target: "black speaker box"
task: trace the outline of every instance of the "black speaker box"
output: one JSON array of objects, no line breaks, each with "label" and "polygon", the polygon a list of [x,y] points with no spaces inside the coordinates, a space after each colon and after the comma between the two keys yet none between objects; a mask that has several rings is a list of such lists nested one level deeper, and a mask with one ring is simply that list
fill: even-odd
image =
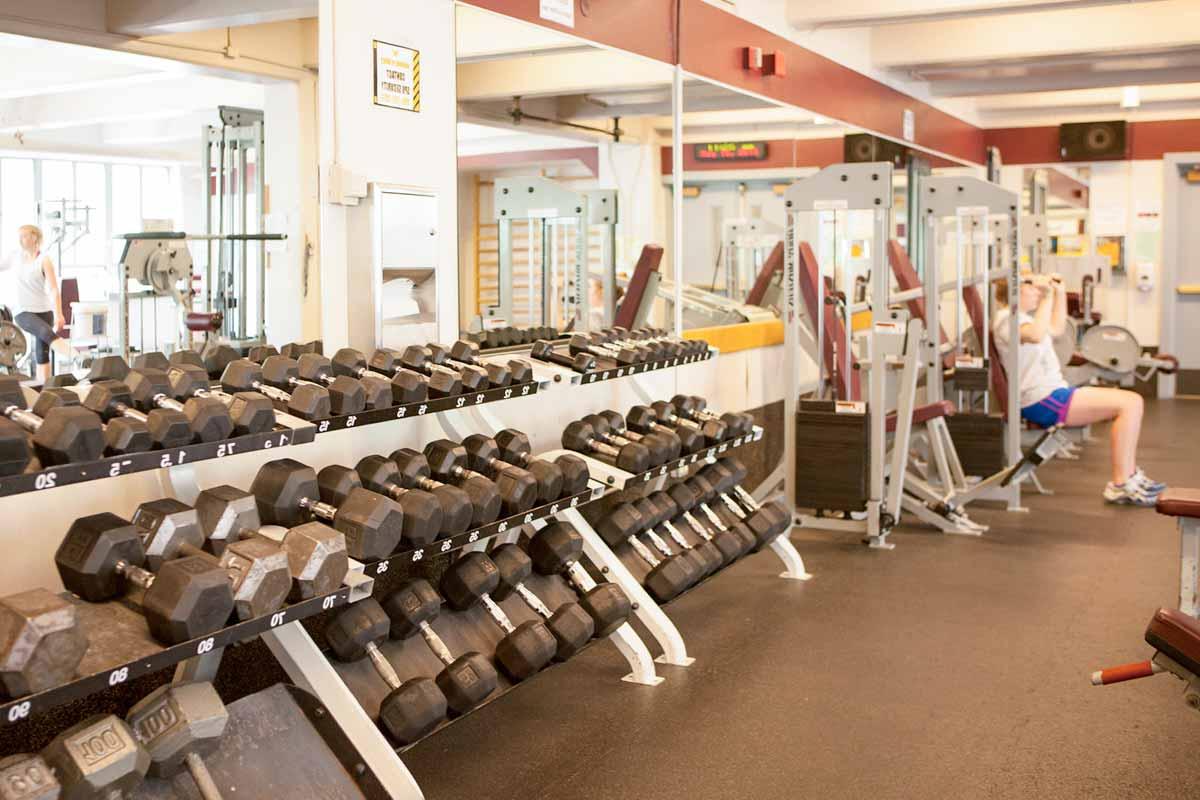
[{"label": "black speaker box", "polygon": [[865,134],[844,135],[844,162],[849,163],[875,162],[879,161],[890,162],[897,167],[902,167],[906,165],[909,153],[908,147],[870,134]]},{"label": "black speaker box", "polygon": [[1065,161],[1123,160],[1127,158],[1127,126],[1125,121],[1117,121],[1070,123],[1060,125],[1060,156]]}]

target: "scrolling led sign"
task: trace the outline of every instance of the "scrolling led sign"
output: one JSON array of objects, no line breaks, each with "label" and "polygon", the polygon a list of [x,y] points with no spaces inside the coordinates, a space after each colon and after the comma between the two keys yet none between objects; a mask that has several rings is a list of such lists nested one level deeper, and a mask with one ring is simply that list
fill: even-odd
[{"label": "scrolling led sign", "polygon": [[729,162],[762,161],[767,158],[768,145],[764,140],[755,142],[724,142],[702,143],[694,145],[694,156],[697,161],[704,162]]}]

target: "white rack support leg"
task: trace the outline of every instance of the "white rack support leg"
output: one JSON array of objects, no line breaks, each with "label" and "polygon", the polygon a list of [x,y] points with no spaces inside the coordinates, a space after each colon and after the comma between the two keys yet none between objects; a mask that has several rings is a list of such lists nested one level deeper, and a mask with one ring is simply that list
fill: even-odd
[{"label": "white rack support leg", "polygon": [[299,622],[294,622],[261,634],[263,640],[293,681],[321,701],[353,744],[363,760],[393,800],[423,800],[423,793],[401,759]]},{"label": "white rack support leg", "polygon": [[803,558],[790,540],[791,527],[789,530],[781,534],[771,542],[770,548],[783,563],[786,571],[780,573],[779,578],[803,581],[811,580],[814,576],[805,569]]},{"label": "white rack support leg", "polygon": [[688,656],[682,636],[674,624],[583,517],[578,509],[572,508],[563,512],[564,517],[573,525],[583,538],[585,555],[625,592],[633,604],[635,614],[663,648],[663,655],[658,658],[657,662],[683,667],[690,666],[695,659]]},{"label": "white rack support leg", "polygon": [[1193,617],[1200,616],[1200,600],[1197,583],[1200,572],[1200,520],[1179,516],[1177,523],[1180,539],[1180,580],[1179,607],[1181,611]]}]

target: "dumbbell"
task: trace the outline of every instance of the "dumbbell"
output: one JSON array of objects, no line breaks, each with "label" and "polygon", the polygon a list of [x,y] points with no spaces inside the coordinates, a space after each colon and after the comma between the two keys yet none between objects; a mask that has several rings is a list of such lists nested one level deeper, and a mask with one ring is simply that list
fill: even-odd
[{"label": "dumbbell", "polygon": [[402,354],[390,348],[380,348],[371,355],[371,360],[368,364],[372,370],[395,378],[402,373],[412,374],[424,384],[426,397],[453,397],[462,393],[462,379],[455,373],[440,368],[428,373],[409,368],[403,361]]},{"label": "dumbbell", "polygon": [[112,425],[121,419],[126,418],[146,426],[154,449],[171,449],[186,446],[193,441],[194,433],[189,421],[183,413],[174,409],[152,408],[148,414],[135,408],[131,391],[126,384],[110,380],[103,380],[78,389],[83,392],[82,401],[84,407]]},{"label": "dumbbell", "polygon": [[260,364],[270,357],[276,355],[280,354],[278,349],[271,345],[257,345],[250,348],[247,352],[246,358],[251,361]]},{"label": "dumbbell", "polygon": [[684,482],[678,482],[665,489],[679,510],[677,516],[689,526],[695,534],[715,545],[721,554],[723,565],[728,565],[742,556],[745,551],[745,545],[741,538],[728,529],[711,530],[692,515],[691,510],[696,506],[697,498]]},{"label": "dumbbell", "polygon": [[[114,715],[94,715],[72,726],[55,737],[42,752],[42,756],[60,785],[62,800],[89,800],[93,799],[120,800],[142,783],[151,765],[151,757],[125,721]],[[59,797],[51,793],[48,798]]]},{"label": "dumbbell", "polygon": [[131,520],[141,536],[148,566],[153,570],[164,561],[186,555],[199,557],[224,570],[233,592],[237,617],[242,620],[253,619],[281,608],[287,600],[292,584],[288,555],[282,547],[268,539],[256,536],[232,542],[223,547],[219,557],[202,550],[205,540],[196,509],[173,498],[163,498],[139,504]]},{"label": "dumbbell", "polygon": [[700,474],[710,480],[722,501],[738,520],[745,523],[757,537],[759,549],[769,544],[780,535],[791,528],[792,521],[788,511],[773,503],[761,505],[739,485],[745,478],[748,472],[742,464],[734,459],[722,459],[716,463],[705,468]]},{"label": "dumbbell", "polygon": [[[117,417],[103,425],[105,447],[103,455],[110,456],[123,455],[148,451],[155,446],[147,425],[140,420],[130,417]],[[47,387],[40,392],[33,406],[33,413],[44,418],[50,409],[58,407],[71,407],[80,405],[80,396],[71,388],[51,388]]]},{"label": "dumbbell", "polygon": [[[458,340],[451,346],[449,355],[450,359],[458,363],[482,367],[489,369],[493,366],[498,366],[491,362],[481,362],[479,358],[479,347],[474,343],[463,340]],[[510,359],[502,366],[508,371],[512,384],[522,384],[533,380],[532,369],[528,362],[520,359]]]},{"label": "dumbbell", "polygon": [[[57,594],[46,589],[36,588],[0,598],[0,682],[9,698],[16,698],[53,688],[73,679],[88,646],[88,639],[75,605]],[[0,796],[3,796],[2,785],[0,780]]]},{"label": "dumbbell", "polygon": [[204,367],[210,379],[217,381],[229,363],[242,357],[239,350],[227,344],[220,344],[206,347],[201,354]]},{"label": "dumbbell", "polygon": [[661,434],[679,445],[678,454],[690,454],[698,452],[706,447],[704,437],[697,431],[691,428],[683,427],[674,428],[659,424],[657,415],[650,407],[639,405],[631,408],[624,419],[614,414],[615,419],[609,419],[615,427],[619,420],[628,425],[630,431],[638,435]]},{"label": "dumbbell", "polygon": [[323,354],[323,344],[322,340],[314,340],[304,343],[293,342],[283,345],[280,349],[280,354],[289,358],[298,359],[300,355],[307,353]]},{"label": "dumbbell", "polygon": [[248,359],[239,359],[230,363],[221,377],[222,390],[231,393],[257,391],[274,401],[285,404],[289,414],[305,420],[319,420],[330,416],[330,399],[328,391],[323,387],[308,383],[302,383],[289,393],[277,388],[265,381],[262,366]]},{"label": "dumbbell", "polygon": [[682,428],[690,428],[699,432],[704,438],[706,444],[710,446],[722,441],[728,436],[728,430],[726,424],[718,420],[705,420],[698,422],[684,419],[675,414],[674,406],[666,401],[655,401],[649,405],[656,416],[656,421],[661,424],[678,430]]},{"label": "dumbbell", "polygon": [[135,355],[130,365],[136,369],[157,369],[165,371],[169,369],[171,364],[166,355],[160,351],[147,351]]},{"label": "dumbbell", "polygon": [[424,376],[414,372],[397,368],[394,360],[390,360],[386,355],[380,356],[381,351],[376,351],[381,369],[375,368],[375,359],[372,360],[372,368],[368,368],[365,356],[359,351],[349,348],[343,348],[336,351],[330,362],[335,375],[343,375],[360,380],[366,385],[374,385],[381,381],[386,381],[394,404],[400,405],[424,401],[428,396],[428,384]]},{"label": "dumbbell", "polygon": [[647,538],[652,546],[665,560],[677,559],[687,576],[687,588],[697,583],[707,574],[707,563],[690,549],[682,549],[677,554],[658,533],[655,528],[665,518],[665,510],[643,496],[632,503],[643,517],[645,526],[639,533]]},{"label": "dumbbell", "polygon": [[0,416],[0,476],[8,476],[21,474],[34,460],[34,455],[30,448],[30,438],[20,426],[6,418]]},{"label": "dumbbell", "polygon": [[213,442],[228,439],[233,430],[233,420],[229,411],[222,402],[212,397],[193,396],[181,404],[171,396],[171,386],[167,373],[157,370],[131,370],[125,380],[135,405],[145,414],[157,409],[169,409],[182,413],[188,421],[197,442]]},{"label": "dumbbell", "polygon": [[290,392],[293,396],[307,386],[313,386],[321,391],[329,405],[326,414],[332,414],[333,400],[328,388],[323,386],[304,381],[299,378],[299,365],[296,360],[282,355],[270,357],[263,362],[261,372],[263,382],[285,392]]},{"label": "dumbbell", "polygon": [[[539,479],[540,490],[553,488],[548,482],[543,486],[540,475],[544,472],[551,474],[541,464],[548,464],[557,470],[561,478],[560,497],[571,496],[587,490],[590,475],[586,463],[583,459],[571,454],[559,454],[552,463],[540,458],[534,458],[531,454],[531,446],[528,436],[519,430],[509,428],[499,431],[494,438],[498,451],[498,457],[507,462],[527,469]],[[541,494],[542,503],[552,502],[558,497],[551,497]]]},{"label": "dumbbell", "polygon": [[[486,371],[477,367],[460,367],[454,369],[434,363],[429,349],[416,345],[412,345],[405,348],[400,357],[401,364],[408,369],[430,376],[437,372],[442,372],[454,378],[451,394],[441,396],[453,396],[459,394],[480,392],[488,387],[488,375]],[[430,396],[438,396],[431,381],[430,386]]]},{"label": "dumbbell", "polygon": [[191,366],[205,369],[205,365],[202,356],[197,352],[188,348],[184,348],[173,351],[168,358],[169,365],[178,366]]},{"label": "dumbbell", "polygon": [[127,714],[126,721],[150,758],[148,775],[168,780],[186,771],[190,774],[203,800],[221,800],[222,796],[203,759],[217,750],[228,723],[228,711],[212,684],[207,681],[162,685],[134,705]]},{"label": "dumbbell", "polygon": [[[303,353],[295,363],[296,379],[326,387],[330,394],[331,413],[338,416],[359,414],[366,408],[366,392],[363,386],[358,380],[345,376],[334,376],[328,359],[315,353]],[[295,384],[278,387],[287,390]]]},{"label": "dumbbell", "polygon": [[499,586],[500,578],[498,568],[486,554],[474,551],[465,554],[454,562],[441,577],[441,593],[449,605],[456,610],[463,611],[480,604],[504,635],[496,646],[495,657],[501,668],[514,681],[524,680],[544,668],[555,656],[557,644],[553,635],[541,620],[528,621],[515,626],[491,596]]},{"label": "dumbbell", "polygon": [[263,523],[293,527],[312,520],[327,522],[337,531],[344,535],[344,550],[351,557],[364,562],[386,558],[395,550],[402,537],[404,514],[399,505],[389,498],[360,487],[352,488],[339,506],[321,501],[319,477],[312,468],[293,459],[285,458],[267,462],[260,468],[252,482],[250,491],[256,498],[259,517]]},{"label": "dumbbell", "polygon": [[599,343],[585,334],[573,334],[568,343],[569,352],[573,355],[582,353],[595,356],[600,364],[608,363],[623,367],[637,363],[640,359],[637,353],[627,348],[618,348],[612,349],[601,347]]},{"label": "dumbbell", "polygon": [[202,557],[188,556],[164,562],[156,574],[143,569],[145,554],[139,532],[130,522],[111,513],[106,512],[78,518],[70,527],[55,555],[56,566],[65,588],[90,602],[101,602],[119,597],[128,585],[144,590],[140,604],[151,634],[162,643],[176,644],[215,632],[225,625],[234,609],[233,592],[225,572]]},{"label": "dumbbell", "polygon": [[245,391],[229,394],[223,391],[210,389],[208,375],[198,367],[186,364],[173,366],[167,372],[170,391],[177,401],[186,401],[192,397],[216,399],[224,405],[233,423],[232,434],[239,436],[268,432],[275,428],[275,410],[271,399],[257,391]]},{"label": "dumbbell", "polygon": [[663,491],[656,491],[647,496],[646,500],[655,506],[658,510],[652,530],[656,528],[665,531],[669,539],[691,557],[702,569],[705,576],[712,574],[725,565],[725,558],[721,551],[711,542],[702,537],[694,544],[688,541],[671,521],[680,514],[680,509],[671,496]]},{"label": "dumbbell", "polygon": [[[457,463],[492,480],[499,488],[503,503],[503,513],[508,516],[526,511],[537,504],[543,488],[538,478],[529,471],[510,464],[498,458],[498,449],[493,440],[483,435],[473,435],[456,448]],[[453,443],[443,439],[445,447],[453,447]],[[549,486],[547,490],[558,490],[560,486]]]},{"label": "dumbbell", "polygon": [[[442,537],[447,537],[468,531],[475,514],[471,495],[459,487],[432,480],[423,455],[408,449],[399,449],[389,457],[374,455],[364,457],[355,466],[355,471],[366,488],[387,496],[400,503],[405,510],[406,522],[405,538],[411,546],[422,546]],[[418,503],[423,504],[436,503],[437,514],[426,513],[418,517],[420,531],[408,530],[409,507]]]},{"label": "dumbbell", "polygon": [[464,448],[449,440],[443,439],[428,443],[425,447],[423,453],[434,478],[459,486],[471,495],[475,513],[472,526],[479,527],[497,519],[502,515],[509,516],[529,510],[536,501],[536,484],[530,485],[503,473],[495,483],[484,476],[465,467],[466,453]]},{"label": "dumbbell", "polygon": [[644,342],[628,341],[619,341],[615,333],[610,330],[600,330],[588,334],[589,338],[598,346],[614,350],[626,349],[636,353],[639,362],[655,361],[660,355],[657,347]]},{"label": "dumbbell", "polygon": [[482,703],[497,688],[498,676],[492,664],[479,652],[469,650],[456,658],[432,626],[442,607],[442,599],[429,582],[423,579],[409,579],[399,585],[395,591],[383,600],[382,606],[390,621],[390,634],[393,639],[406,640],[419,633],[432,653],[443,663],[444,667],[435,678],[435,682],[444,695],[450,712],[457,714],[464,714]]},{"label": "dumbbell", "polygon": [[[429,354],[429,359],[433,364],[450,368],[470,367],[484,370],[487,376],[487,385],[491,388],[505,387],[513,383],[512,374],[508,368],[503,365],[492,362],[481,364],[465,361],[453,357],[451,349],[443,345],[435,343],[429,343],[425,348]],[[460,342],[470,348],[470,343]]]},{"label": "dumbbell", "polygon": [[659,603],[672,599],[689,586],[692,570],[689,564],[678,557],[659,559],[637,538],[637,534],[646,528],[648,520],[631,503],[622,503],[615,506],[597,520],[595,530],[611,548],[625,542],[650,568],[642,583],[649,594]]},{"label": "dumbbell", "polygon": [[624,344],[638,344],[651,348],[654,352],[655,358],[659,360],[683,355],[687,350],[681,343],[653,336],[643,331],[633,331],[617,326],[604,330],[605,335],[610,337],[613,342]]},{"label": "dumbbell", "polygon": [[629,597],[613,582],[595,582],[578,561],[582,557],[584,544],[581,535],[568,523],[555,521],[533,534],[528,543],[528,554],[536,571],[544,575],[562,575],[571,583],[580,597],[579,604],[593,619],[596,637],[607,637],[627,621],[632,609]]},{"label": "dumbbell", "polygon": [[595,624],[591,616],[577,602],[565,602],[552,612],[539,597],[523,583],[534,573],[531,558],[517,544],[504,544],[492,550],[489,555],[499,572],[499,581],[493,597],[498,602],[513,594],[519,596],[529,608],[544,619],[546,626],[556,641],[554,660],[562,662],[574,656],[591,640],[595,632]]},{"label": "dumbbell", "polygon": [[233,486],[223,485],[200,491],[195,506],[201,529],[206,538],[204,545],[219,557],[237,542],[261,536],[281,546],[286,554],[291,578],[291,590],[288,599],[294,602],[328,594],[341,586],[348,570],[345,535],[321,523],[310,522],[288,529],[282,537],[262,531],[255,496]]},{"label": "dumbbell", "polygon": [[527,459],[530,467],[524,468],[502,458],[498,444],[494,439],[483,434],[472,434],[463,440],[462,445],[467,454],[467,465],[469,469],[488,474],[508,468],[520,469],[533,478],[537,486],[537,496],[536,503],[543,504],[552,502],[561,496],[564,478],[561,469],[553,463],[539,459]]},{"label": "dumbbell", "polygon": [[696,497],[695,509],[699,510],[713,527],[719,530],[729,530],[742,541],[742,554],[750,552],[758,547],[758,538],[748,526],[739,521],[729,526],[710,506],[709,501],[715,500],[718,494],[717,490],[704,475],[696,474],[686,479],[685,483]]},{"label": "dumbbell", "polygon": [[697,422],[704,420],[718,422],[722,422],[726,425],[729,436],[742,436],[752,432],[754,423],[751,415],[743,413],[727,412],[718,417],[704,410],[706,404],[703,398],[678,394],[671,399],[672,405],[679,416]]},{"label": "dumbbell", "polygon": [[[28,410],[24,392],[17,376],[2,376],[0,380],[0,414],[31,434],[34,452],[43,466],[48,466],[95,460],[102,456],[105,444],[100,417],[85,408],[68,406],[50,410],[44,418]],[[19,458],[19,445],[14,449],[14,438],[11,430],[7,436],[9,450]]]},{"label": "dumbbell", "polygon": [[448,699],[435,681],[427,677],[417,677],[402,682],[391,663],[379,647],[390,638],[392,623],[382,606],[374,598],[367,598],[349,606],[332,619],[325,630],[326,639],[335,658],[343,662],[355,662],[368,657],[376,672],[391,691],[380,704],[379,720],[394,739],[402,745],[411,744],[434,730],[447,715]]},{"label": "dumbbell", "polygon": [[81,382],[73,373],[67,372],[52,376],[44,383],[47,388],[62,388],[104,380],[123,380],[129,371],[129,365],[124,358],[118,355],[108,355],[93,359],[85,376]]},{"label": "dumbbell", "polygon": [[535,341],[531,351],[531,356],[536,359],[568,368],[579,373],[587,373],[597,368],[597,362],[595,357],[587,353],[574,353],[570,358],[555,351],[551,342],[547,341]]},{"label": "dumbbell", "polygon": [[62,796],[62,786],[55,776],[54,771],[41,755],[26,753],[20,753],[7,756],[0,760],[0,797],[4,800],[59,800]]},{"label": "dumbbell", "polygon": [[568,424],[562,433],[562,444],[567,449],[592,455],[627,472],[636,473],[643,472],[650,468],[651,453],[644,445],[632,443],[619,448],[606,444],[599,439],[590,425],[581,421],[575,421]]},{"label": "dumbbell", "polygon": [[[667,462],[677,456],[680,451],[680,445],[677,440],[673,442],[661,436],[652,436],[645,437],[636,442],[646,448],[651,453],[650,468]],[[597,414],[588,414],[581,419],[588,424],[599,439],[612,446],[619,447],[635,443],[634,439],[616,433],[605,416]]]}]

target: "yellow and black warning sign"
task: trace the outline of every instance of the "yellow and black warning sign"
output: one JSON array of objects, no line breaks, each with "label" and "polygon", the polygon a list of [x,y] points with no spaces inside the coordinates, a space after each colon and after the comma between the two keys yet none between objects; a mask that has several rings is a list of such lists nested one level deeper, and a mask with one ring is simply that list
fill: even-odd
[{"label": "yellow and black warning sign", "polygon": [[377,105],[420,113],[421,95],[421,70],[419,50],[375,40],[373,44],[374,54],[374,86],[373,101]]}]

